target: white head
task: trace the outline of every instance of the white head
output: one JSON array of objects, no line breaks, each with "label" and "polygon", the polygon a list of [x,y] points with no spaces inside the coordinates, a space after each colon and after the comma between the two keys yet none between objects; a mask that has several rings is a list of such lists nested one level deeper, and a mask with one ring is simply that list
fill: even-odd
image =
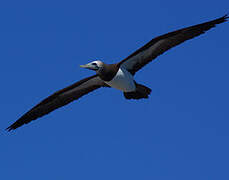
[{"label": "white head", "polygon": [[80,67],[85,68],[92,70],[97,71],[101,68],[103,67],[103,62],[99,60],[95,60],[97,61],[94,61],[84,65],[80,65]]}]

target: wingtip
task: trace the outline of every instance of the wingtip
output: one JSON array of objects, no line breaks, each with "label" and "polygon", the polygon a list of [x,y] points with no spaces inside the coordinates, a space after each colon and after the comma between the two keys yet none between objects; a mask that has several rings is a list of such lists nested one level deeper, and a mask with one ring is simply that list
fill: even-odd
[{"label": "wingtip", "polygon": [[228,21],[229,15],[228,13],[223,16],[217,19],[212,21],[213,22],[215,23],[213,24],[220,24]]},{"label": "wingtip", "polygon": [[4,130],[8,132],[15,130],[17,127],[13,126],[15,125],[13,124],[11,125]]},{"label": "wingtip", "polygon": [[6,128],[5,131],[9,132],[13,130],[14,129],[10,126]]},{"label": "wingtip", "polygon": [[229,15],[229,13],[228,13],[226,14],[222,17],[225,21],[228,21]]}]

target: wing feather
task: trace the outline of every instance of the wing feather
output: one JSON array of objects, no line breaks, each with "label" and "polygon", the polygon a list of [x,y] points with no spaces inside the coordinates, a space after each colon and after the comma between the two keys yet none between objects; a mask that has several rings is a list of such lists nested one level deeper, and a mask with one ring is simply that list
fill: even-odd
[{"label": "wing feather", "polygon": [[134,75],[137,71],[153,60],[158,56],[162,54],[166,51],[182,43],[187,40],[191,39],[200,35],[204,33],[218,24],[225,22],[228,18],[228,15],[226,15],[222,17],[211,21],[196,25],[185,28],[175,31],[166,34],[155,38],[126,58],[120,62],[119,63],[118,65],[124,68],[125,68]]},{"label": "wing feather", "polygon": [[101,87],[106,87],[107,85],[97,76],[99,75],[95,75],[81,80],[63,89],[56,92],[42,101],[26,113],[10,126],[6,129],[9,131],[13,130],[36,119],[45,115],[55,110],[56,109],[61,107],[73,101],[78,99],[84,95],[85,95]]}]

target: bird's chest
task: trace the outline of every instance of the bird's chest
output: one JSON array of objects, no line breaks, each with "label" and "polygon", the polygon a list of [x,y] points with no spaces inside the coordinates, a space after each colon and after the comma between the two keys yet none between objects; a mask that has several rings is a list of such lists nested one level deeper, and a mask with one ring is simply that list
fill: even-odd
[{"label": "bird's chest", "polygon": [[136,87],[133,77],[127,70],[119,68],[118,72],[116,74],[112,80],[110,81],[104,81],[105,83],[114,88],[120,90],[124,92],[128,92],[135,91],[136,89]]}]

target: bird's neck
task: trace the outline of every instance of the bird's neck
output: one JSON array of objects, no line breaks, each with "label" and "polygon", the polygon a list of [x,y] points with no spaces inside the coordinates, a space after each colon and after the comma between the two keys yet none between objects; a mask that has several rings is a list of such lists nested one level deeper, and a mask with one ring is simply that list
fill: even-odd
[{"label": "bird's neck", "polygon": [[104,64],[102,68],[98,71],[97,72],[97,73],[101,79],[105,81],[109,81],[113,79],[117,73],[119,69],[119,67],[115,64]]}]

